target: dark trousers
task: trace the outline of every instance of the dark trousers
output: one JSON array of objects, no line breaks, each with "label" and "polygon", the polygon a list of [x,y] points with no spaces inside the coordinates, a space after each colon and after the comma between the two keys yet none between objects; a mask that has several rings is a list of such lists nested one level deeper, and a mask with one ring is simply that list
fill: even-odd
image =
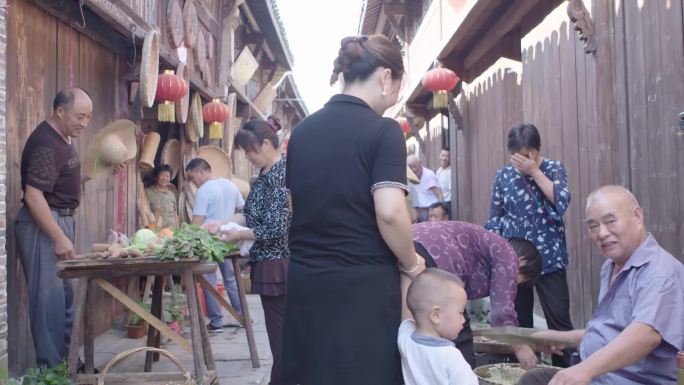
[{"label": "dark trousers", "polygon": [[272,296],[260,295],[264,312],[265,322],[269,343],[273,358],[273,364],[271,374],[270,385],[281,385],[282,352],[283,326],[285,314],[286,296]]},{"label": "dark trousers", "polygon": [[[53,367],[61,363],[67,356],[70,342],[73,317],[73,291],[70,281],[60,279],[57,275],[57,258],[53,251],[53,242],[40,228],[28,211],[27,207],[22,207],[19,212],[15,221],[15,228],[17,247],[24,271],[28,290],[28,296],[29,318],[36,356],[37,366]],[[61,217],[53,211],[53,217],[66,236],[73,242],[75,241],[75,223],[73,217]]]},{"label": "dark trousers", "polygon": [[[566,277],[566,269],[561,269],[541,276],[534,286],[536,289],[543,311],[549,329],[562,331],[573,330],[573,326],[571,320],[569,312],[569,292]],[[533,318],[534,296],[532,287],[520,286],[519,285],[515,305],[518,317],[520,327],[533,327]],[[567,367],[571,365],[570,359],[573,351],[572,349],[566,349],[563,356],[553,355],[552,360],[554,366]]]},{"label": "dark trousers", "polygon": [[460,351],[464,358],[473,369],[475,368],[475,358],[474,347],[473,334],[471,329],[468,315],[465,312],[464,315],[465,321],[462,330],[454,341],[453,341],[456,347]]}]

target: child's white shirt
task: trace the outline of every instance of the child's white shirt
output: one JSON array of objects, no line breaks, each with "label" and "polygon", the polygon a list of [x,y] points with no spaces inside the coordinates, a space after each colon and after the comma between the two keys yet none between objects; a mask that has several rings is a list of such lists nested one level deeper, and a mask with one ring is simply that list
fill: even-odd
[{"label": "child's white shirt", "polygon": [[414,320],[408,319],[401,323],[398,334],[398,347],[401,354],[403,376],[406,385],[478,385],[478,379],[453,342],[445,339],[419,335],[415,333],[416,325]]}]

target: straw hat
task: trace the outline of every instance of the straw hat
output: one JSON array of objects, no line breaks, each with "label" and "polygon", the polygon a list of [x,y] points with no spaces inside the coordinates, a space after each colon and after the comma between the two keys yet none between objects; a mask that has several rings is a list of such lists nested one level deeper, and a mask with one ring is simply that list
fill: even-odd
[{"label": "straw hat", "polygon": [[159,133],[153,131],[148,134],[144,139],[143,146],[138,164],[140,170],[144,172],[151,171],[154,167],[154,160],[155,160],[159,144],[161,139]]},{"label": "straw hat", "polygon": [[146,34],[143,44],[140,72],[140,85],[139,90],[141,101],[143,106],[149,108],[153,106],[155,99],[159,69],[159,32],[152,30]]},{"label": "straw hat", "polygon": [[84,165],[85,174],[92,179],[103,177],[110,175],[116,166],[134,158],[137,153],[137,146],[135,132],[136,125],[132,121],[121,119],[111,123],[99,131],[89,145],[85,156]]},{"label": "straw hat", "polygon": [[248,182],[244,180],[234,176],[228,179],[235,184],[240,192],[243,198],[246,199],[249,194],[250,190],[250,186]]},{"label": "straw hat", "polygon": [[175,178],[181,166],[181,161],[180,144],[177,139],[169,139],[165,144],[162,150],[160,164],[166,164],[170,166],[172,170],[171,179]]},{"label": "straw hat", "polygon": [[230,159],[224,150],[219,147],[211,145],[199,147],[198,157],[205,159],[210,165],[213,176],[218,177],[222,177],[228,179],[232,176],[231,165]]}]

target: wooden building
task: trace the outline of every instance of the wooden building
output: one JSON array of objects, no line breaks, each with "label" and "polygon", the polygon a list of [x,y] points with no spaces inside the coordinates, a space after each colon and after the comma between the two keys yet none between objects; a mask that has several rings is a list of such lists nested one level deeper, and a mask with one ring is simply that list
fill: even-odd
[{"label": "wooden building", "polygon": [[[159,131],[163,140],[174,137],[182,141],[182,152],[209,143],[223,147],[231,155],[235,174],[248,181],[254,171],[241,154],[232,151],[232,139],[241,122],[257,117],[264,118],[271,114],[278,116],[287,131],[308,114],[290,74],[293,61],[274,2],[270,0],[95,0],[74,1],[57,0],[7,0],[7,13],[2,21],[6,23],[6,50],[2,52],[6,62],[6,125],[6,212],[7,256],[9,334],[8,347],[10,372],[21,373],[34,362],[28,326],[27,296],[22,269],[14,248],[13,220],[21,205],[21,194],[19,165],[23,146],[30,132],[51,113],[53,97],[59,89],[72,85],[82,87],[90,93],[94,105],[93,118],[83,136],[76,141],[79,153],[84,154],[90,139],[104,126],[115,119],[128,118],[139,124],[139,142],[148,131]],[[235,102],[233,114],[224,125],[223,140],[208,140],[206,131],[204,138],[193,144],[185,140],[184,124],[160,123],[156,121],[156,107],[142,109],[135,102],[144,37],[150,30],[157,30],[160,36],[159,69],[175,70],[183,60],[190,67],[190,92],[199,94],[205,103],[216,97]],[[76,253],[86,251],[92,243],[106,241],[111,229],[130,234],[137,228],[136,192],[141,182],[135,161],[130,161],[125,170],[108,179],[88,181],[82,185],[82,199],[76,219],[77,232]],[[98,332],[106,331],[123,318],[123,309],[102,292],[97,292],[101,302],[95,327]],[[194,48],[186,48],[185,40],[178,46],[171,31],[188,34],[188,22],[198,36]],[[172,9],[183,9],[183,20],[171,17]],[[182,189],[182,176],[175,183]],[[125,289],[125,282],[114,282]],[[188,7],[195,8],[186,16]]]},{"label": "wooden building", "polygon": [[[633,191],[644,210],[648,229],[665,249],[684,262],[684,201],[679,197],[684,185],[684,132],[681,123],[684,100],[683,1],[562,0],[403,0],[397,1],[367,0],[360,27],[362,34],[382,33],[402,43],[408,75],[400,103],[388,114],[413,116],[414,134],[407,142],[409,149],[418,151],[428,167],[436,167],[441,144],[450,144],[455,218],[480,224],[487,221],[492,183],[496,170],[509,161],[504,138],[512,125],[524,122],[534,123],[541,131],[543,155],[563,162],[568,171],[572,202],[565,216],[570,259],[568,278],[571,292],[571,313],[576,327],[584,326],[596,305],[599,283],[599,270],[603,260],[592,246],[582,221],[587,194],[603,184],[622,184]],[[433,66],[435,59],[456,72],[462,81],[453,94],[454,98],[448,112],[431,110],[431,95],[420,84],[421,77]]]}]

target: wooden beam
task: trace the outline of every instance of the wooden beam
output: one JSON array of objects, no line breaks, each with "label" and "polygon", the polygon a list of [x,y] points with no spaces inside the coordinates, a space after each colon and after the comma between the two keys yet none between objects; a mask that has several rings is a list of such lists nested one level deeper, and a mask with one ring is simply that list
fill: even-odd
[{"label": "wooden beam", "polygon": [[384,13],[388,16],[403,16],[405,13],[405,8],[407,7],[404,5],[410,1],[407,0],[406,3],[384,3],[383,6]]},{"label": "wooden beam", "polygon": [[218,86],[224,88],[228,83],[231,71],[235,58],[235,50],[234,52],[235,43],[234,39],[235,27],[237,24],[237,6],[234,0],[227,0],[222,3],[221,10],[221,32],[218,38],[219,52],[218,57],[219,59],[217,63],[218,67]]},{"label": "wooden beam", "polygon": [[499,18],[499,22],[494,25],[483,38],[479,39],[477,43],[467,56],[464,62],[466,68],[469,68],[492,49],[505,35],[515,28],[526,15],[538,4],[540,0],[525,0],[517,2],[512,6]]},{"label": "wooden beam", "polygon": [[214,37],[218,37],[220,29],[218,23],[212,14],[208,11],[206,7],[202,1],[194,1],[197,11],[198,19],[204,24],[207,29]]},{"label": "wooden beam", "polygon": [[100,287],[121,303],[146,321],[177,344],[184,350],[189,353],[193,353],[190,343],[171,329],[163,322],[146,310],[120,290],[102,278],[93,278],[93,282],[97,283]]},{"label": "wooden beam", "polygon": [[244,326],[244,320],[239,314],[230,304],[205,278],[201,276],[197,276],[196,279],[201,285],[205,289],[209,291],[217,300],[228,312],[231,316],[239,322],[241,326]]},{"label": "wooden beam", "polygon": [[246,34],[245,35],[242,41],[244,45],[253,44],[259,45],[264,43],[264,36],[259,32],[251,32]]},{"label": "wooden beam", "polygon": [[[146,31],[154,29],[137,15],[129,13],[119,6],[120,2],[113,3],[111,0],[84,0],[86,5],[90,8],[107,23],[124,36],[130,36],[134,28],[137,40],[140,48],[142,45],[141,41]],[[195,71],[191,71],[190,76],[190,82],[192,86],[204,96],[210,98],[223,95],[223,91],[215,87],[206,87],[200,75]],[[173,68],[177,67],[180,62],[176,54],[164,46],[160,44],[160,58],[168,63]]]},{"label": "wooden beam", "polygon": [[389,16],[388,15],[387,20],[397,36],[402,40],[400,41],[406,41],[404,32],[400,27],[394,16]]}]

